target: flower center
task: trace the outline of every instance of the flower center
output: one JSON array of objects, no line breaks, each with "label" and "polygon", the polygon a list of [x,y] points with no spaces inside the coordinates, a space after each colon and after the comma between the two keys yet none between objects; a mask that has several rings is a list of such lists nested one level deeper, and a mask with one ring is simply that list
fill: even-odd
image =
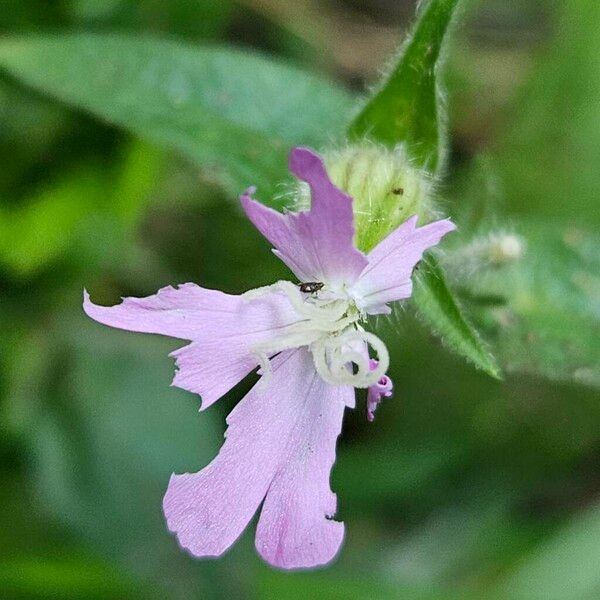
[{"label": "flower center", "polygon": [[[269,357],[283,350],[307,345],[312,353],[316,370],[324,381],[332,385],[350,385],[360,388],[367,388],[377,382],[385,373],[389,365],[389,356],[385,344],[375,335],[364,330],[360,323],[366,319],[365,313],[360,310],[352,296],[345,290],[333,290],[325,284],[307,288],[308,284],[296,285],[287,281],[280,281],[273,285],[248,292],[244,297],[250,301],[271,292],[279,291],[284,293],[301,319],[297,322],[285,328],[284,332],[274,340],[257,345],[252,349],[259,357],[263,374],[267,375],[270,370]],[[369,346],[374,350],[378,359],[377,367],[371,371],[369,360]]]}]

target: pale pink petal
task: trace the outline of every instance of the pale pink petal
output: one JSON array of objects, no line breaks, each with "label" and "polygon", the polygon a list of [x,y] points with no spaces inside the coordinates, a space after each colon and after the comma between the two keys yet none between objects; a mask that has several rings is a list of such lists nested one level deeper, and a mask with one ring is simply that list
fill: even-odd
[{"label": "pale pink petal", "polygon": [[382,304],[409,297],[412,292],[412,284],[411,279],[412,271],[427,249],[438,244],[442,237],[449,232],[455,229],[455,225],[449,220],[442,220],[417,228],[417,216],[413,216],[391,233],[370,252],[368,256],[369,263],[362,273],[354,288],[354,292],[360,299],[361,307],[371,312],[371,306],[375,311],[380,312]]},{"label": "pale pink petal", "polygon": [[265,496],[276,474],[286,459],[290,438],[307,407],[318,378],[313,365],[312,357],[306,348],[284,351],[272,361],[272,372],[267,383],[259,382],[235,408],[229,416],[225,442],[218,455],[207,467],[195,474],[172,475],[163,504],[164,511],[169,529],[177,535],[180,545],[195,556],[218,556],[230,547],[247,525]]},{"label": "pale pink petal", "polygon": [[207,408],[242,379],[259,364],[253,348],[256,344],[267,342],[283,332],[288,325],[298,322],[299,318],[286,295],[282,293],[271,293],[248,302],[241,297],[203,288],[188,282],[176,288],[168,287],[161,289],[157,294],[144,298],[125,298],[121,304],[109,308],[92,304],[87,293],[84,294],[84,310],[90,317],[103,324],[132,331],[159,334],[189,340],[193,343],[172,353],[178,369],[172,384],[202,396],[202,409]]},{"label": "pale pink petal", "polygon": [[168,286],[161,289],[155,294],[144,298],[131,297],[123,299],[119,305],[108,307],[95,305],[90,301],[89,294],[84,291],[84,311],[93,319],[108,326],[138,332],[159,334],[182,339],[191,340],[214,335],[222,325],[228,325],[232,317],[239,311],[242,301],[240,297],[201,287],[192,283],[186,283],[176,287]]},{"label": "pale pink petal", "polygon": [[336,497],[330,488],[330,474],[335,458],[336,440],[341,430],[344,407],[352,403],[350,396],[354,396],[353,387],[332,387],[317,377],[312,380],[307,380],[299,401],[303,403],[302,412],[289,438],[282,465],[268,490],[259,521],[256,536],[256,548],[263,558],[273,566],[287,569],[310,568],[328,563],[335,557],[343,541],[344,527],[341,522],[333,520],[336,510]]},{"label": "pale pink petal", "polygon": [[169,356],[175,359],[177,368],[172,385],[200,395],[202,400],[201,405],[201,410],[205,410],[220,398],[258,366],[257,356],[249,351],[247,337],[240,337],[225,344],[219,340],[203,342],[194,342],[173,352]]},{"label": "pale pink petal", "polygon": [[333,285],[352,284],[367,264],[366,257],[353,246],[354,228],[352,206],[352,199],[336,187],[330,180],[320,157],[306,148],[296,148],[291,151],[289,161],[290,170],[300,179],[306,181],[311,186],[311,207],[309,211],[283,214],[264,206],[251,198],[252,188],[241,197],[241,203],[249,218],[257,228],[274,246],[277,254],[302,282],[320,281]]}]

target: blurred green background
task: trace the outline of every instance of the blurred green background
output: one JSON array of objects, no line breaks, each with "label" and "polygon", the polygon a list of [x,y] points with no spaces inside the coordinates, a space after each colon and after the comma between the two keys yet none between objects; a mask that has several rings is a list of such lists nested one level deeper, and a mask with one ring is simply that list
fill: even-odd
[{"label": "blurred green background", "polygon": [[[253,550],[253,526],[222,560],[195,561],[180,551],[162,522],[161,501],[170,473],[198,470],[219,450],[226,415],[250,384],[243,383],[211,410],[198,415],[198,398],[169,386],[174,366],[165,354],[179,346],[176,341],[109,330],[85,318],[80,307],[83,286],[101,303],[112,303],[126,295],[146,295],[167,284],[190,281],[236,293],[286,275],[269,248],[211,178],[176,153],[153,146],[25,87],[0,71],[0,549],[0,598],[71,598],[436,599],[592,600],[600,598],[600,407],[598,371],[579,369],[568,383],[548,379],[565,365],[549,343],[537,369],[517,368],[499,383],[452,356],[407,310],[378,325],[391,349],[396,396],[382,405],[373,424],[366,423],[364,404],[347,415],[332,481],[348,531],[344,549],[334,565],[312,573],[281,573],[265,566]],[[597,239],[582,232],[600,226],[597,197],[600,181],[600,12],[597,0],[485,0],[467,5],[450,47],[446,69],[452,146],[447,174],[437,190],[443,209],[454,216],[469,237],[484,230],[533,231],[541,224],[561,232],[562,256],[534,255],[533,268],[551,279],[554,268],[573,270],[569,280],[587,289],[580,311],[600,319],[600,252]],[[415,2],[394,0],[146,0],[3,1],[0,13],[0,36],[46,32],[114,31],[256,48],[343,83],[354,92],[363,92],[392,54],[414,14]],[[545,299],[548,317],[571,327],[561,287]],[[589,329],[584,352],[600,355],[599,329]],[[588,266],[587,272],[576,271],[571,253]],[[506,340],[504,351],[510,355],[516,340]]]}]

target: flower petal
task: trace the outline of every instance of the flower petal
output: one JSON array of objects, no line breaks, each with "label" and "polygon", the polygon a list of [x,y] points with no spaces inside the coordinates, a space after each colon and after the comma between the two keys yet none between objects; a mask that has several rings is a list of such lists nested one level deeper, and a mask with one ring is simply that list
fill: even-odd
[{"label": "flower petal", "polygon": [[240,297],[227,294],[216,290],[206,289],[191,283],[186,283],[176,287],[168,286],[161,289],[155,294],[144,298],[129,297],[122,300],[121,304],[110,307],[99,306],[92,303],[88,293],[84,291],[84,310],[92,319],[109,326],[136,332],[151,333],[189,340],[210,336],[212,331],[218,331],[221,324],[226,323],[237,313],[242,302]]},{"label": "flower petal", "polygon": [[269,208],[252,199],[250,190],[240,197],[241,203],[248,217],[257,228],[273,245],[277,254],[302,282],[326,282],[331,285],[352,284],[367,264],[366,258],[353,244],[354,230],[352,206],[352,199],[336,187],[330,180],[320,156],[305,148],[295,148],[290,152],[289,163],[290,169],[298,178],[307,182],[311,188],[311,207],[309,211],[283,214]]},{"label": "flower petal", "polygon": [[252,348],[257,344],[266,342],[281,334],[288,325],[298,322],[299,318],[286,294],[273,292],[248,301],[241,297],[203,288],[189,282],[176,288],[168,287],[161,289],[157,294],[144,298],[125,298],[120,305],[109,307],[97,306],[90,301],[88,293],[84,293],[84,310],[90,317],[103,324],[132,331],[160,334],[194,341],[193,343],[172,353],[178,369],[172,384],[202,396],[202,409],[207,408],[242,379],[259,364]]},{"label": "flower petal", "polygon": [[364,309],[372,313],[371,308],[380,311],[382,304],[409,297],[412,292],[412,283],[411,279],[412,271],[427,249],[438,244],[442,237],[449,232],[455,229],[455,225],[449,220],[441,220],[416,228],[417,216],[413,216],[391,233],[370,252],[368,256],[369,263],[362,273],[354,289]]},{"label": "flower petal", "polygon": [[218,556],[230,547],[242,532],[256,511],[285,457],[289,438],[297,423],[317,378],[310,353],[304,348],[283,352],[272,360],[272,371],[269,382],[259,381],[229,415],[225,442],[218,455],[210,464],[198,473],[172,476],[162,505],[169,529],[177,535],[180,545],[195,556]]},{"label": "flower petal", "polygon": [[202,400],[201,405],[201,410],[205,410],[218,400],[258,366],[257,356],[249,351],[247,340],[243,338],[225,343],[217,339],[203,343],[195,342],[172,352],[169,356],[175,359],[177,368],[172,385],[200,395]]},{"label": "flower petal", "polygon": [[336,495],[330,490],[329,477],[335,458],[336,441],[341,429],[345,405],[351,405],[354,389],[349,386],[334,387],[323,382],[319,376],[306,381],[302,413],[289,438],[284,460],[267,493],[257,528],[256,549],[266,561],[274,566],[287,569],[308,568],[328,563],[334,558],[342,543],[344,535],[344,524],[333,520],[336,510]]}]

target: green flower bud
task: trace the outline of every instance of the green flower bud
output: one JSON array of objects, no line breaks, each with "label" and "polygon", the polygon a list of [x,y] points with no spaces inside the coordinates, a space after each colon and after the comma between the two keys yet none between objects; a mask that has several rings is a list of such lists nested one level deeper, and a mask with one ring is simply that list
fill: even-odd
[{"label": "green flower bud", "polygon": [[522,258],[526,251],[525,240],[515,233],[500,231],[492,231],[485,235],[476,238],[466,245],[456,249],[444,257],[444,267],[458,278],[469,277],[491,269],[499,269],[517,262]]},{"label": "green flower bud", "polygon": [[328,152],[324,154],[324,161],[331,180],[341,189],[353,198],[356,232],[356,246],[366,253],[408,218],[416,214],[421,222],[426,222],[433,217],[430,198],[432,190],[432,180],[426,172],[414,166],[409,159],[403,146],[399,146],[393,150],[371,144],[365,144]]},{"label": "green flower bud", "polygon": [[494,266],[502,266],[516,261],[520,259],[524,252],[524,244],[522,239],[518,235],[507,233],[503,233],[494,236],[490,236],[488,253],[489,257],[489,262]]}]

